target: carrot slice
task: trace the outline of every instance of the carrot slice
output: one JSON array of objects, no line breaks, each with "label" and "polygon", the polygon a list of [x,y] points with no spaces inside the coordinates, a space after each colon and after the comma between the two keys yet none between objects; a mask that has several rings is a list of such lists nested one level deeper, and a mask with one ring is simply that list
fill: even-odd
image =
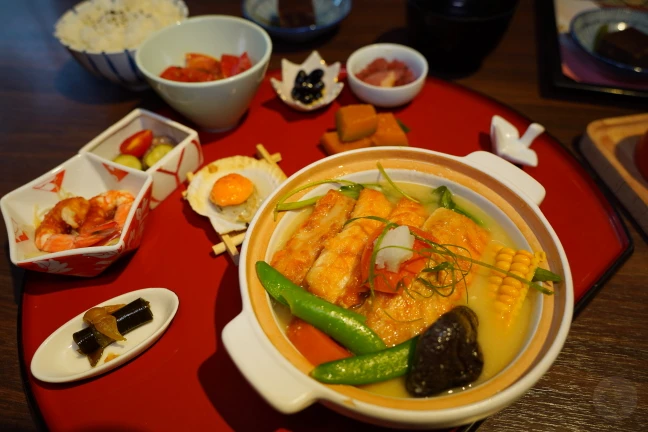
[{"label": "carrot slice", "polygon": [[287,334],[288,338],[295,346],[305,358],[315,366],[324,363],[353,356],[353,355],[327,335],[310,324],[298,318],[294,318],[289,325],[287,329]]},{"label": "carrot slice", "polygon": [[[419,253],[420,250],[430,248],[426,243],[417,239],[414,243],[413,247],[414,255],[408,260],[401,264],[398,272],[393,272],[389,271],[385,268],[381,269],[374,269],[373,290],[396,295],[404,286],[409,286],[416,277],[427,264],[428,258],[425,253]],[[371,258],[374,248],[374,243],[384,228],[380,228],[371,236],[363,253],[361,260],[362,279],[366,282],[365,288],[369,290],[369,268],[371,264]],[[409,226],[410,231],[426,239],[436,242],[437,240],[431,235],[417,228]]]}]

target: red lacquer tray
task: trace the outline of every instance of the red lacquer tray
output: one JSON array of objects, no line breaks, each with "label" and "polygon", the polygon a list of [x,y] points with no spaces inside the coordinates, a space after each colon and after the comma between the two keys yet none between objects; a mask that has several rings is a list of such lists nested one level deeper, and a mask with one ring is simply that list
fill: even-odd
[{"label": "red lacquer tray", "polygon": [[[296,415],[286,416],[275,411],[262,400],[237,370],[220,342],[222,328],[242,310],[236,268],[228,256],[213,257],[210,247],[219,241],[207,219],[194,213],[177,190],[150,214],[142,244],[135,254],[120,261],[97,278],[83,279],[39,273],[28,273],[22,304],[20,326],[23,364],[28,389],[50,430],[87,431],[129,430],[134,431],[189,430],[334,430],[341,431],[373,428],[337,414],[317,404]],[[103,376],[76,383],[52,385],[36,381],[28,371],[34,352],[47,336],[72,317],[102,301],[143,287],[164,287],[174,291],[180,299],[178,314],[164,336],[151,348],[133,361]],[[533,145],[539,156],[539,167],[523,169],[546,187],[547,196],[541,208],[562,241],[571,265],[577,301],[598,285],[631,250],[631,244],[621,220],[583,168],[563,147],[545,133]],[[241,125],[237,129],[221,134],[201,134],[206,162],[237,154],[253,156],[257,143],[263,143],[270,152],[281,152],[283,159],[279,166],[289,175],[325,155],[317,143],[323,132],[334,126],[334,113],[339,106],[357,102],[347,87],[333,105],[323,110],[308,114],[292,111],[275,96],[266,77]],[[417,99],[395,113],[411,130],[408,135],[411,145],[462,156],[479,149],[490,149],[489,130],[491,117],[497,113],[524,131],[530,122],[512,110],[463,88],[431,78]]]}]

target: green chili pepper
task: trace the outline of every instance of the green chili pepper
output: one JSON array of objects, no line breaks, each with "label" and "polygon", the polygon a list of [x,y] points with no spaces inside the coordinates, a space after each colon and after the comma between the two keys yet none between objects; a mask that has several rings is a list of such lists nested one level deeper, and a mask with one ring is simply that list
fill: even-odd
[{"label": "green chili pepper", "polygon": [[340,360],[324,363],[318,366],[311,372],[311,376],[321,382],[329,384],[336,384],[359,385],[383,381],[405,375],[408,371],[418,338],[418,336],[395,346],[375,353],[360,355]]},{"label": "green chili pepper", "polygon": [[562,278],[558,275],[548,270],[538,267],[535,272],[532,281],[535,282],[543,282],[547,281],[556,282],[561,282]]},{"label": "green chili pepper", "polygon": [[321,298],[309,293],[293,283],[266,262],[259,260],[256,264],[257,276],[268,293],[279,302],[289,307],[293,315],[307,322],[330,336],[355,354],[363,354],[375,352],[385,349],[385,345],[381,338],[364,323],[367,318],[357,313],[335,305]]}]

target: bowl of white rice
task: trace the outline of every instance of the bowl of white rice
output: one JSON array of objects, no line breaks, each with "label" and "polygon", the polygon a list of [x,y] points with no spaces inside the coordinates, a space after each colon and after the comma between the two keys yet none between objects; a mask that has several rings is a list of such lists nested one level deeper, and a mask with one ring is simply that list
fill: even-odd
[{"label": "bowl of white rice", "polygon": [[162,28],[177,24],[188,17],[188,8],[182,0],[88,0],[78,4],[66,12],[56,23],[54,35],[79,63],[94,75],[133,90],[139,91],[148,88],[148,84],[135,64],[135,51],[148,36]]}]

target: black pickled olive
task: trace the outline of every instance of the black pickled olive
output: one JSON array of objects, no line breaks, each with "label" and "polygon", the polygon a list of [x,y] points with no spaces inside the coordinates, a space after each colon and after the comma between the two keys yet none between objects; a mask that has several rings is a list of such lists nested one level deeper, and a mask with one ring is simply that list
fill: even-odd
[{"label": "black pickled olive", "polygon": [[315,69],[310,74],[306,74],[304,70],[299,70],[294,82],[294,86],[291,92],[291,97],[296,100],[306,105],[309,105],[318,100],[322,97],[323,91],[325,86],[322,80],[324,72],[322,69]]},{"label": "black pickled olive", "polygon": [[464,306],[458,306],[443,315],[430,327],[422,334],[416,347],[411,366],[406,382],[406,387],[409,393],[416,397],[424,397],[434,395],[451,388],[468,384],[479,377],[483,368],[483,356],[477,341],[478,318],[472,310]]},{"label": "black pickled olive", "polygon": [[[116,319],[119,333],[123,335],[148,322],[152,321],[153,315],[150,309],[148,302],[140,298],[119,309],[112,314]],[[90,326],[73,334],[73,338],[78,347],[80,352],[86,355],[89,355],[111,344],[114,340],[103,335],[94,328],[94,326]]]}]

